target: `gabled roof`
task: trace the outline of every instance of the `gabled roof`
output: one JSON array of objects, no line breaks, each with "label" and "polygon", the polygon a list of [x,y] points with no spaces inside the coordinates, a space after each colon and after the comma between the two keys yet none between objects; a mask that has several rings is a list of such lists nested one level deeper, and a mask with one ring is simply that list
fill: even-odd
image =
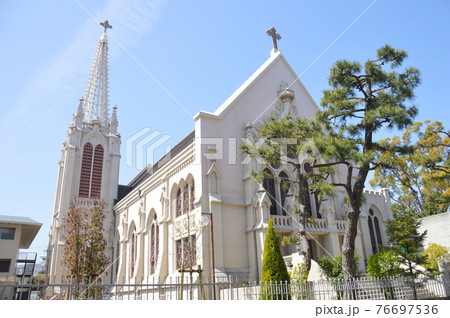
[{"label": "gabled roof", "polygon": [[271,67],[275,65],[279,60],[283,61],[289,71],[295,76],[296,80],[292,84],[296,82],[302,87],[314,106],[319,109],[317,105],[311,96],[308,91],[300,80],[296,73],[284,57],[281,51],[278,50],[275,52],[272,50],[269,58],[229,97],[214,113],[212,113],[205,111],[201,111],[194,116],[196,120],[200,115],[208,117],[217,118],[222,117],[241,97],[245,95],[248,90],[262,77],[263,77],[265,73],[269,71]]}]

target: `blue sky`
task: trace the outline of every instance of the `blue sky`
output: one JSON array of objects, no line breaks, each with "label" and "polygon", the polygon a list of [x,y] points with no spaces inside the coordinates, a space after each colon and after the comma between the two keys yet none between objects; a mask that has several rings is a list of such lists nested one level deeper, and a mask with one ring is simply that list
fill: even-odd
[{"label": "blue sky", "polygon": [[[122,138],[122,153],[120,183],[126,184],[139,172],[135,165],[126,165],[126,140],[146,127],[172,137],[155,156],[162,155],[165,146],[174,145],[194,128],[191,116],[201,110],[214,111],[268,58],[273,41],[264,33],[273,25],[282,37],[278,46],[318,105],[323,90],[328,88],[327,79],[330,68],[337,59],[364,61],[374,56],[375,50],[385,44],[406,50],[409,56],[403,65],[418,67],[422,75],[422,83],[416,90],[416,103],[419,108],[418,120],[441,120],[446,128],[450,127],[448,93],[450,86],[450,23],[448,16],[450,5],[448,1],[365,0],[295,1],[162,1],[88,1],[6,0],[0,2],[0,137],[3,151],[0,160],[0,214],[30,217],[44,224],[30,249],[41,254],[47,245],[49,227],[51,223],[61,146],[67,135],[67,127],[85,89],[95,52],[102,29],[95,21],[109,20],[112,26],[110,41],[110,103],[118,107],[119,128]],[[358,20],[342,35],[359,15]],[[384,132],[390,136],[396,132]]]}]

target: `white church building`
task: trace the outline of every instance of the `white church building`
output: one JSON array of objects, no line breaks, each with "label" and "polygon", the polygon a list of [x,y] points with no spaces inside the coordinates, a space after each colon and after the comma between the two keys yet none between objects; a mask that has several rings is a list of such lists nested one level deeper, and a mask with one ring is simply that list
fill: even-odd
[{"label": "white church building", "polygon": [[[63,143],[53,223],[50,233],[49,264],[49,276],[61,276],[66,274],[61,263],[64,240],[62,224],[71,203],[86,208],[97,198],[107,203],[107,218],[104,226],[111,266],[107,270],[108,280],[121,283],[133,283],[150,278],[156,278],[162,281],[182,275],[181,271],[202,270],[203,277],[215,278],[232,276],[241,281],[258,281],[261,277],[261,267],[265,234],[269,219],[273,219],[275,233],[279,239],[296,233],[300,225],[297,211],[302,208],[315,219],[306,226],[314,260],[324,256],[333,257],[340,253],[349,207],[344,203],[345,192],[337,188],[335,197],[320,203],[313,192],[301,197],[301,187],[306,186],[289,166],[269,167],[241,154],[238,147],[247,138],[254,142],[258,126],[271,116],[282,118],[287,115],[312,119],[318,108],[292,68],[276,45],[276,38],[268,59],[214,113],[200,111],[196,114],[192,132],[176,145],[161,159],[142,171],[127,185],[118,185],[120,136],[117,132],[117,117],[115,107],[109,117],[108,90],[107,36],[106,27],[98,48],[87,90],[69,127],[68,139]],[[356,246],[360,258],[359,271],[365,271],[364,261],[386,243],[385,222],[392,217],[388,190],[365,190],[366,199],[361,211]],[[296,244],[280,247],[286,263],[290,266],[301,260]],[[256,182],[250,171],[265,169],[268,175],[261,184]],[[303,169],[310,169],[306,159],[302,164]],[[287,180],[296,180],[287,187],[283,185]],[[342,175],[337,171],[333,178],[339,179]]]}]

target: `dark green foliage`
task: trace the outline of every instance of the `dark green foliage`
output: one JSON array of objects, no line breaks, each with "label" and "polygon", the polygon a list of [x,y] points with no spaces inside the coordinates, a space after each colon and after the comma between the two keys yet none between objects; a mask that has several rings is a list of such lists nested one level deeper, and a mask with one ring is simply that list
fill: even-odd
[{"label": "dark green foliage", "polygon": [[[400,66],[407,55],[405,51],[395,49],[386,45],[377,50],[376,59],[368,60],[362,67],[361,63],[342,60],[335,63],[330,72],[329,83],[333,88],[324,91],[321,103],[323,110],[318,112],[315,120],[325,128],[319,138],[314,138],[315,143],[327,165],[339,165],[347,170],[341,184],[333,184],[345,189],[351,210],[348,216],[349,222],[345,233],[342,247],[344,274],[346,281],[355,278],[356,270],[353,265],[353,260],[360,209],[364,199],[363,192],[368,173],[378,165],[378,158],[386,150],[380,142],[375,139],[375,134],[382,129],[390,128],[403,129],[411,124],[417,112],[417,108],[413,105],[408,105],[414,96],[413,90],[420,82],[419,70],[412,68],[405,68],[401,74],[391,70]],[[395,152],[400,152],[404,150],[400,147],[395,149],[388,149]],[[321,167],[315,163],[314,167]]]},{"label": "dark green foliage", "polygon": [[423,247],[423,243],[426,236],[426,231],[420,234],[419,229],[421,222],[417,215],[416,211],[409,210],[403,206],[399,205],[393,205],[394,218],[387,222],[386,233],[389,237],[390,249],[395,251],[399,256],[402,264],[406,265],[406,269],[401,274],[405,276],[415,276],[419,273],[414,270],[414,264],[421,265],[425,262],[425,256],[421,254]]},{"label": "dark green foliage", "polygon": [[264,244],[262,267],[262,276],[261,281],[262,287],[262,299],[290,299],[290,293],[287,291],[283,291],[272,289],[275,283],[290,283],[290,277],[283,259],[273,227],[273,220],[269,218],[269,222]]}]

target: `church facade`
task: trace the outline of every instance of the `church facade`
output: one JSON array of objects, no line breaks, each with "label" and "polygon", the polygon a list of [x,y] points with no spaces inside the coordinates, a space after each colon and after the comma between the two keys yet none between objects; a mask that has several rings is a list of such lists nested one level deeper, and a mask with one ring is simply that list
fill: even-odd
[{"label": "church facade", "polygon": [[[294,235],[300,227],[298,210],[303,210],[315,219],[306,225],[314,260],[326,255],[331,258],[339,254],[347,222],[346,218],[349,208],[346,204],[344,191],[336,190],[336,196],[320,203],[313,192],[301,196],[301,188],[307,186],[289,166],[271,167],[239,153],[239,145],[246,140],[256,141],[256,130],[270,116],[281,118],[287,115],[311,119],[319,109],[281,52],[274,46],[266,62],[213,113],[201,111],[194,116],[195,122],[190,133],[157,162],[143,170],[127,186],[117,185],[120,137],[117,133],[117,118],[114,110],[110,118],[102,114],[103,121],[86,120],[89,102],[82,101],[69,130],[69,136],[63,147],[62,171],[71,167],[70,186],[65,185],[64,172],[58,187],[55,208],[55,220],[50,234],[51,257],[59,243],[64,245],[57,233],[62,211],[67,211],[70,201],[87,203],[94,198],[81,197],[84,155],[91,152],[88,143],[95,150],[98,144],[104,148],[103,167],[100,197],[108,203],[108,217],[105,227],[111,262],[108,273],[113,281],[120,283],[137,283],[142,280],[155,278],[161,281],[180,276],[183,272],[202,271],[205,278],[231,277],[244,281],[258,281],[261,277],[261,267],[265,234],[269,219],[273,219],[274,228],[280,243],[284,236]],[[385,222],[392,217],[388,191],[365,190],[366,199],[361,211],[356,246],[357,251],[361,258],[360,270],[365,271],[364,261],[372,254],[377,252],[381,244],[387,244]],[[297,246],[292,244],[280,247],[286,263],[293,266],[301,260]],[[267,177],[260,184],[252,177],[251,170],[265,170]],[[306,157],[301,163],[303,169],[310,169],[309,163]],[[338,168],[333,178],[343,178]]]}]

